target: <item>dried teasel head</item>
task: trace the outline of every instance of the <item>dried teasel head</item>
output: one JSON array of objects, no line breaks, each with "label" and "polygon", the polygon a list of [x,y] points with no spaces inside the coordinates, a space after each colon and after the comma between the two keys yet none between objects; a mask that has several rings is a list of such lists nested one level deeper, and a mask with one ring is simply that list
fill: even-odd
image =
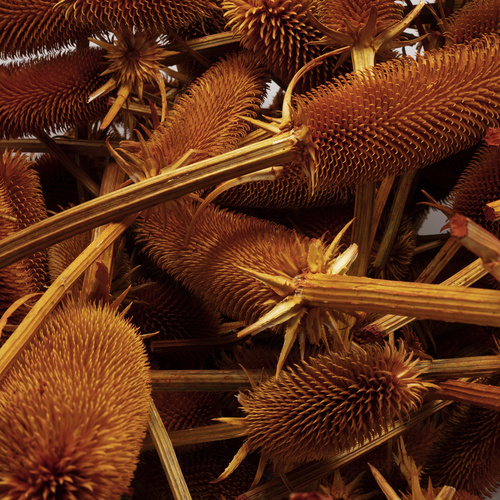
[{"label": "dried teasel head", "polygon": [[109,80],[89,97],[89,102],[98,97],[106,94],[112,90],[118,88],[117,98],[105,117],[101,125],[101,129],[105,129],[112,121],[128,97],[131,92],[136,92],[139,98],[142,99],[144,84],[149,82],[157,84],[160,90],[162,102],[162,111],[161,120],[164,120],[166,112],[166,94],[164,78],[160,70],[167,70],[160,62],[169,52],[160,46],[155,35],[139,32],[134,32],[127,27],[114,32],[114,43],[109,43],[102,38],[90,40],[106,51],[105,57],[110,65],[100,76],[111,75]]},{"label": "dried teasel head", "polygon": [[65,48],[87,37],[96,31],[91,25],[82,25],[75,20],[66,18],[63,9],[55,7],[53,1],[47,0],[0,0],[0,10],[2,14],[0,18],[0,54],[11,56],[23,55],[36,52],[43,48],[46,49]]},{"label": "dried teasel head", "polygon": [[458,181],[450,196],[452,203],[452,207],[454,211],[468,217],[488,230],[497,236],[500,236],[500,229],[497,222],[491,221],[486,218],[484,214],[484,206],[488,203],[495,201],[500,198],[500,146],[483,146],[476,153]]},{"label": "dried teasel head", "polygon": [[219,209],[210,204],[196,220],[189,236],[187,231],[193,224],[193,216],[198,205],[188,200],[178,201],[178,210],[168,212],[157,210],[139,221],[137,229],[137,240],[143,245],[143,249],[157,265],[180,281],[215,310],[231,319],[245,322],[249,326],[240,332],[240,336],[252,335],[271,327],[281,325],[279,331],[284,332],[284,344],[277,367],[278,373],[297,338],[304,356],[305,343],[335,342],[347,335],[346,326],[349,322],[343,313],[327,309],[305,306],[294,292],[306,272],[323,272],[327,274],[344,274],[357,255],[357,248],[354,244],[339,256],[337,250],[338,238],[328,247],[320,241],[299,236],[296,232],[270,222]]},{"label": "dried teasel head", "polygon": [[4,430],[0,437],[0,492],[3,499],[12,500],[20,498],[75,499],[117,498],[126,490],[136,465],[137,456],[147,429],[150,386],[149,368],[144,348],[135,328],[108,307],[69,302],[51,314],[27,348],[21,355],[2,383],[0,398],[0,421]]},{"label": "dried teasel head", "polygon": [[103,63],[102,51],[91,49],[36,60],[32,63],[16,64],[0,67],[0,137],[19,137],[36,134],[41,131],[56,131],[67,127],[87,124],[105,115],[107,106],[106,98],[95,99],[91,104],[87,103],[88,96],[104,82],[99,75]]},{"label": "dried teasel head", "polygon": [[207,70],[204,75],[191,84],[186,92],[177,102],[165,121],[153,133],[147,142],[139,135],[140,142],[124,141],[119,149],[113,153],[117,162],[127,173],[135,181],[156,175],[162,171],[175,168],[187,161],[191,163],[226,152],[234,148],[249,129],[249,125],[242,117],[255,118],[265,91],[267,76],[251,53],[241,52],[227,56]]},{"label": "dried teasel head", "polygon": [[401,346],[369,346],[363,349],[353,343],[350,350],[321,356],[282,372],[279,378],[274,377],[255,388],[247,394],[240,394],[239,399],[245,417],[219,419],[244,428],[247,438],[241,449],[219,479],[227,477],[250,451],[260,450],[262,465],[269,460],[278,468],[284,469],[293,464],[326,458],[376,436],[385,430],[397,419],[403,418],[422,404],[423,397],[431,385],[419,379],[420,371],[414,367],[416,362]]},{"label": "dried teasel head", "polygon": [[[254,52],[258,59],[282,85],[288,85],[299,69],[307,63],[321,55],[324,51],[312,42],[320,41],[321,33],[311,24],[308,13],[317,11],[319,2],[315,0],[224,0],[222,4],[228,21],[228,25],[240,38],[240,45]],[[314,68],[301,78],[296,86],[297,91],[302,91],[323,83],[330,79],[334,73],[336,61],[332,58],[328,58],[320,65]]]},{"label": "dried teasel head", "polygon": [[124,28],[132,29],[136,28],[145,32],[167,32],[171,29],[186,27],[209,20],[217,6],[211,0],[173,0],[166,2],[162,0],[143,0],[131,2],[124,0],[61,0],[55,5],[63,8],[67,17],[73,17],[83,24],[89,24],[103,30],[112,30]]},{"label": "dried teasel head", "polygon": [[470,0],[462,8],[446,20],[446,30],[444,34],[447,38],[449,43],[459,43],[477,38],[488,33],[498,33],[500,28],[500,0]]}]

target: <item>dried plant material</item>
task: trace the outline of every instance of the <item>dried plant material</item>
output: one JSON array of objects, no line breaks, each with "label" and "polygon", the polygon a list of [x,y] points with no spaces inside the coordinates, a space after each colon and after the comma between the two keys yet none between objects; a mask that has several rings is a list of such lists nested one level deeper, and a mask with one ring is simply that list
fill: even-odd
[{"label": "dried plant material", "polygon": [[456,214],[450,219],[449,224],[451,235],[457,238],[463,246],[474,253],[481,258],[484,268],[500,282],[500,241],[492,234],[479,225],[460,214]]},{"label": "dried plant material", "polygon": [[231,55],[214,65],[189,87],[187,93],[180,97],[165,122],[160,125],[147,142],[140,136],[140,143],[125,140],[115,156],[117,161],[134,181],[154,176],[185,162],[191,163],[229,151],[234,148],[249,128],[248,123],[240,117],[255,117],[264,93],[267,77],[250,52]]},{"label": "dried plant material", "polygon": [[64,14],[64,9],[56,7],[54,0],[0,0],[0,54],[14,56],[37,52],[42,48],[48,49],[63,48],[70,46],[79,40],[86,39],[90,34],[95,33],[96,29],[90,25],[83,25],[74,19],[68,19]]},{"label": "dried plant material", "polygon": [[484,139],[487,145],[490,146],[500,146],[500,128],[489,128],[486,133]]},{"label": "dried plant material", "polygon": [[470,0],[460,9],[446,20],[446,24],[447,28],[444,34],[451,43],[458,43],[470,40],[481,36],[488,33],[498,33],[500,29],[500,0]]},{"label": "dried plant material", "polygon": [[500,200],[497,200],[487,204],[486,205],[484,209],[484,213],[486,220],[491,221],[498,221],[500,218]]},{"label": "dried plant material", "polygon": [[[245,48],[254,52],[258,59],[283,86],[288,85],[297,71],[307,63],[321,55],[324,51],[313,43],[321,40],[321,33],[312,25],[308,16],[308,12],[317,12],[319,3],[315,0],[226,0],[222,3],[228,23],[234,33],[240,37],[240,44]],[[327,81],[333,76],[336,62],[335,58],[328,58],[303,76],[296,85],[297,91],[307,90]]]},{"label": "dried plant material", "polygon": [[389,428],[395,420],[401,420],[421,406],[424,395],[432,384],[419,379],[420,371],[415,368],[416,361],[401,347],[397,348],[386,345],[382,347],[373,345],[363,349],[353,344],[349,352],[330,353],[283,371],[278,379],[273,377],[247,394],[240,394],[239,399],[245,417],[218,419],[243,427],[247,433],[247,439],[231,463],[218,479],[223,479],[233,471],[250,451],[259,450],[261,454],[261,464],[271,460],[275,467],[283,469],[293,464],[326,458],[373,438]]},{"label": "dried plant material", "polygon": [[106,99],[97,99],[87,104],[88,97],[104,80],[98,76],[102,68],[102,50],[83,50],[77,52],[45,58],[28,63],[0,67],[0,137],[21,137],[43,131],[55,131],[70,126],[86,124],[103,116],[106,112]]},{"label": "dried plant material", "polygon": [[100,76],[111,75],[110,79],[101,87],[89,96],[89,102],[98,97],[106,94],[112,90],[118,88],[117,97],[108,113],[104,118],[100,129],[105,129],[111,122],[127,99],[131,92],[136,92],[140,101],[142,98],[144,85],[149,82],[157,84],[161,95],[162,105],[161,122],[166,118],[166,92],[164,80],[161,70],[167,70],[160,61],[170,53],[161,47],[157,41],[157,36],[139,32],[134,33],[131,29],[125,28],[114,32],[114,43],[108,43],[104,38],[90,39],[106,51],[105,57],[109,63],[109,67]]},{"label": "dried plant material", "polygon": [[495,410],[480,408],[475,406],[457,405],[454,409],[445,428],[437,440],[425,468],[435,485],[448,484],[460,490],[465,490],[481,498],[489,497],[500,485],[500,412]]},{"label": "dried plant material", "polygon": [[167,32],[171,29],[176,29],[193,25],[210,19],[216,6],[213,2],[206,0],[173,0],[166,2],[159,0],[142,0],[131,3],[124,0],[115,1],[111,0],[60,0],[56,5],[64,10],[66,16],[84,24],[89,24],[103,30],[111,30],[123,28],[136,29],[146,32]]},{"label": "dried plant material", "polygon": [[458,381],[459,380],[450,380],[440,383],[438,388],[432,396],[437,399],[445,399],[473,405],[497,411],[500,411],[500,387],[493,385],[489,385],[478,383]]},{"label": "dried plant material", "polygon": [[54,499],[58,498],[77,499],[115,498],[126,490],[136,465],[136,458],[146,431],[150,386],[147,359],[140,339],[135,328],[107,307],[69,303],[52,314],[40,329],[32,343],[13,367],[3,383],[0,404],[0,418],[4,431],[1,436],[0,491],[5,500],[23,497]]},{"label": "dried plant material", "polygon": [[238,335],[255,334],[267,328],[279,325],[285,336],[285,341],[278,365],[279,370],[297,337],[304,353],[305,341],[315,344],[321,341],[328,343],[333,340],[332,333],[340,330],[346,321],[342,315],[317,307],[310,309],[301,305],[299,299],[292,294],[297,282],[306,271],[337,273],[344,273],[355,256],[355,249],[351,247],[338,257],[336,247],[339,237],[328,248],[321,241],[300,237],[296,233],[276,224],[208,206],[198,218],[188,241],[186,237],[196,206],[193,202],[178,202],[178,210],[165,213],[157,209],[148,217],[142,218],[137,229],[137,239],[154,262],[177,279],[214,309],[234,320],[244,321],[249,326]]},{"label": "dried plant material", "polygon": [[500,229],[498,223],[487,219],[484,214],[484,207],[487,203],[497,201],[500,197],[500,147],[496,146],[491,146],[487,147],[481,147],[473,157],[466,169],[460,177],[450,196],[452,201],[452,207],[454,211],[473,220],[495,235],[500,237]]}]

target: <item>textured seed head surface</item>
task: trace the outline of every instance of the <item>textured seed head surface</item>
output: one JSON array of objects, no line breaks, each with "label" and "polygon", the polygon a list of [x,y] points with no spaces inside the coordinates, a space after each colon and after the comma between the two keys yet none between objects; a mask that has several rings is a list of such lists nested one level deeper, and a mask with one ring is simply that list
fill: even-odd
[{"label": "textured seed head surface", "polygon": [[135,328],[108,308],[89,304],[76,304],[71,302],[52,313],[28,347],[17,361],[3,382],[0,397],[0,420],[3,431],[0,435],[0,495],[5,500],[24,498],[55,500],[107,500],[119,497],[127,487],[133,473],[147,426],[150,385],[148,364],[142,343]]},{"label": "textured seed head surface", "polygon": [[62,7],[68,17],[73,17],[84,25],[89,24],[105,30],[111,30],[119,28],[136,28],[142,31],[155,32],[166,32],[170,29],[176,29],[189,26],[209,19],[212,15],[215,5],[209,0],[171,0],[167,2],[160,0],[135,0],[131,2],[124,0],[64,0]]},{"label": "textured seed head surface", "polygon": [[484,34],[491,33],[499,33],[500,29],[500,0],[471,0],[464,5],[461,9],[447,19],[448,28],[445,34],[451,41],[458,43],[478,38]]},{"label": "textured seed head surface", "polygon": [[85,39],[91,34],[97,30],[90,25],[82,25],[73,18],[66,18],[64,8],[55,6],[56,2],[52,0],[0,0],[0,54],[11,56],[34,53],[43,48],[48,49],[54,49],[67,47],[80,40]]},{"label": "textured seed head surface", "polygon": [[277,380],[275,376],[249,393],[240,396],[240,403],[245,416],[243,424],[247,432],[247,446],[252,450],[259,450],[263,457],[269,459],[277,466],[286,466],[296,463],[325,458],[374,437],[386,429],[397,419],[403,418],[421,405],[423,396],[427,391],[426,383],[419,380],[419,371],[414,368],[411,358],[402,348],[372,346],[362,349],[353,344],[351,352],[333,353],[313,359],[282,372]]},{"label": "textured seed head surface", "polygon": [[[240,45],[254,52],[258,59],[282,85],[287,85],[298,70],[308,62],[325,52],[318,46],[313,43],[321,40],[321,33],[313,27],[308,18],[308,12],[313,13],[317,11],[319,2],[315,0],[224,0],[223,5],[228,23],[233,32],[241,37]],[[310,71],[299,80],[296,87],[296,91],[302,91],[323,83],[333,76],[336,59],[331,57]]]},{"label": "textured seed head surface", "polygon": [[500,197],[500,146],[490,146],[488,147],[483,147],[477,152],[460,178],[451,195],[453,210],[472,219],[475,222],[484,227],[497,236],[500,236],[500,230],[498,222],[491,221],[487,220],[484,214],[484,206],[488,203],[498,200]]},{"label": "textured seed head surface", "polygon": [[147,164],[148,175],[155,175],[162,169],[174,163],[190,150],[194,150],[188,159],[191,163],[226,152],[234,148],[249,129],[249,125],[240,116],[255,117],[265,92],[267,77],[252,54],[245,52],[228,56],[214,65],[189,87],[185,94],[178,100],[168,117],[153,134],[146,144],[127,141],[122,144],[126,151],[133,155],[132,161],[139,165]]},{"label": "textured seed head surface", "polygon": [[85,124],[103,117],[107,108],[107,99],[99,98],[87,104],[88,96],[104,83],[104,78],[99,76],[102,70],[103,59],[101,50],[90,49],[42,59],[29,63],[0,67],[0,137],[19,137],[36,134],[41,131],[54,132],[66,127]]}]

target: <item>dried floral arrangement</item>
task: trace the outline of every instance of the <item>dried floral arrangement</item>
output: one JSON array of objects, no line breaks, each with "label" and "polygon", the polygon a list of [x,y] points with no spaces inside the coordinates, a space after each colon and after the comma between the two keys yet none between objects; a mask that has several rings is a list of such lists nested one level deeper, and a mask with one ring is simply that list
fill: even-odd
[{"label": "dried floral arrangement", "polygon": [[[295,499],[485,499],[500,485],[500,0],[440,0],[428,5],[389,0],[141,0],[137,2],[81,0],[0,0],[0,281],[0,497],[6,499]],[[432,206],[448,216],[447,233],[423,236],[418,233]],[[264,99],[272,84],[280,89],[271,104]],[[415,58],[406,56],[407,45],[417,50]]]}]

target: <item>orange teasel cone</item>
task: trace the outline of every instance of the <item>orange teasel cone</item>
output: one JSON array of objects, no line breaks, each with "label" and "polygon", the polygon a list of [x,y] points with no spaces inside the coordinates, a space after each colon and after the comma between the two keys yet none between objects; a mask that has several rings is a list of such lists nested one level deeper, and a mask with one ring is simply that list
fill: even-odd
[{"label": "orange teasel cone", "polygon": [[396,348],[387,344],[383,347],[373,345],[363,349],[353,343],[350,350],[318,357],[283,371],[279,378],[273,377],[247,394],[240,394],[239,399],[245,418],[223,418],[218,419],[246,429],[247,440],[218,480],[224,479],[237,467],[250,451],[260,450],[262,468],[269,459],[277,469],[284,470],[294,464],[326,458],[375,437],[390,427],[395,420],[404,418],[422,405],[423,397],[432,385],[419,379],[421,372],[415,368],[416,361],[401,347]]},{"label": "orange teasel cone", "polygon": [[72,126],[83,125],[100,118],[106,113],[107,99],[96,99],[91,103],[87,103],[88,96],[104,82],[99,74],[102,70],[103,56],[101,50],[83,50],[59,56],[51,57],[30,63],[0,67],[0,137],[18,137],[35,134],[41,131],[55,131]]},{"label": "orange teasel cone", "polygon": [[476,38],[488,33],[499,33],[500,27],[500,0],[470,0],[464,6],[449,18],[446,21],[446,30],[444,34],[449,43],[459,43]]},{"label": "orange teasel cone", "polygon": [[311,135],[308,147],[312,157],[285,167],[284,175],[275,181],[246,184],[240,187],[231,189],[218,198],[218,202],[233,206],[291,207],[297,208],[330,204],[349,188],[422,167],[451,155],[480,141],[489,127],[495,127],[500,120],[500,36],[490,35],[463,45],[457,44],[439,51],[428,52],[414,60],[406,58],[379,64],[375,68],[341,78],[330,84],[317,88],[305,96],[297,96],[292,114],[293,127],[307,126]]},{"label": "orange teasel cone", "polygon": [[337,332],[347,321],[342,314],[318,308],[302,306],[299,296],[288,296],[304,273],[310,271],[343,274],[357,255],[355,246],[349,247],[344,254],[337,256],[338,238],[328,247],[318,240],[301,237],[295,232],[273,223],[219,209],[209,205],[196,220],[188,243],[187,236],[197,204],[189,201],[179,202],[178,211],[165,212],[158,209],[138,222],[137,240],[143,244],[144,250],[162,269],[171,274],[213,308],[232,319],[245,322],[249,326],[239,333],[240,336],[255,334],[270,327],[283,324],[285,341],[278,365],[278,373],[297,337],[304,355],[305,341],[315,344],[322,340],[330,343],[333,332]]},{"label": "orange teasel cone", "polygon": [[142,343],[135,328],[108,307],[70,302],[57,310],[49,317],[3,381],[0,399],[0,420],[3,430],[0,436],[0,496],[5,500],[24,498],[83,500],[107,500],[118,498],[126,490],[134,472],[142,441],[146,433],[150,395],[149,367]]},{"label": "orange teasel cone", "polygon": [[[319,7],[317,0],[224,0],[222,4],[228,23],[234,33],[240,37],[240,44],[245,48],[252,51],[262,63],[282,85],[288,85],[297,71],[306,64],[326,52],[315,44],[321,39],[321,34],[312,24],[309,18],[309,13],[316,13]],[[325,82],[332,78],[335,70],[336,59],[330,57],[314,68],[301,78],[295,87],[297,91],[303,91]]]},{"label": "orange teasel cone", "polygon": [[186,93],[180,97],[166,119],[152,134],[151,138],[146,142],[140,136],[140,142],[122,141],[119,153],[114,152],[115,159],[134,181],[153,176],[186,161],[192,163],[229,151],[234,148],[249,129],[249,125],[242,117],[255,117],[259,109],[268,78],[251,53],[241,52],[226,57],[206,71],[203,76],[190,85]]},{"label": "orange teasel cone", "polygon": [[61,0],[55,5],[62,7],[68,17],[73,17],[84,25],[93,25],[100,29],[111,30],[119,28],[136,28],[142,31],[155,32],[163,32],[173,29],[190,26],[210,19],[217,6],[209,0],[171,0],[167,2],[162,0],[142,0],[131,2],[124,0]]},{"label": "orange teasel cone", "polygon": [[83,26],[75,20],[66,18],[64,9],[56,6],[53,0],[0,0],[0,54],[11,56],[33,53],[43,49],[64,48],[70,46],[79,40],[85,39],[97,30],[90,25]]},{"label": "orange teasel cone", "polygon": [[500,146],[484,146],[478,150],[458,181],[450,196],[452,203],[452,207],[454,211],[468,217],[498,237],[500,234],[500,228],[498,223],[487,219],[484,214],[484,208],[487,203],[494,201],[500,198]]}]

